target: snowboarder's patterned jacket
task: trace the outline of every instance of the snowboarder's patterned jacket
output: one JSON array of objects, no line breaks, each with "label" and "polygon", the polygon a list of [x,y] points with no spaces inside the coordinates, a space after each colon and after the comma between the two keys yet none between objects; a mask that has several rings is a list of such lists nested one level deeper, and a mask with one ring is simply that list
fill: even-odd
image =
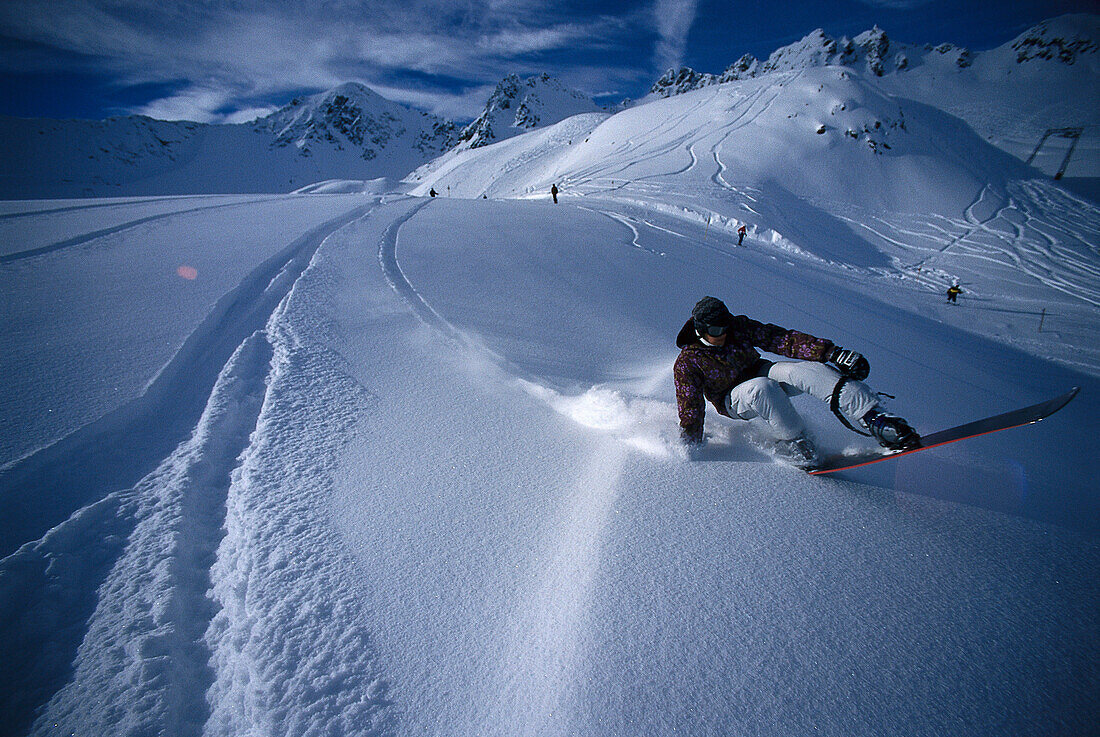
[{"label": "snowboarder's patterned jacket", "polygon": [[725,345],[718,347],[705,347],[695,331],[693,321],[689,319],[677,336],[677,346],[682,349],[673,367],[680,423],[684,438],[691,442],[702,442],[706,399],[721,413],[729,417],[724,398],[737,385],[755,376],[761,356],[756,347],[772,353],[800,360],[825,361],[833,346],[832,342],[811,335],[756,321],[742,315],[734,317]]}]

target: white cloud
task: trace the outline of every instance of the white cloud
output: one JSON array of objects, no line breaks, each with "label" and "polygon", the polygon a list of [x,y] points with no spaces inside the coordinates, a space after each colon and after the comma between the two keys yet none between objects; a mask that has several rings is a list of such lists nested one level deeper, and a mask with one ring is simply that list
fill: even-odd
[{"label": "white cloud", "polygon": [[0,4],[0,27],[7,35],[83,54],[97,55],[105,48],[140,48],[146,40],[129,24],[124,22],[92,3],[83,3],[72,0],[57,0],[49,5],[31,0],[6,0]]},{"label": "white cloud", "polygon": [[360,35],[357,41],[357,51],[360,58],[375,65],[388,69],[420,71],[429,74],[440,74],[463,69],[470,54],[469,43],[463,47],[432,36],[418,33],[404,34],[377,33],[366,31]]},{"label": "white cloud", "polygon": [[688,35],[694,22],[697,8],[697,0],[656,0],[653,11],[657,32],[659,37],[654,53],[654,63],[657,71],[662,72],[669,68],[677,68],[682,65]]},{"label": "white cloud", "polygon": [[274,112],[279,108],[275,106],[270,106],[266,107],[252,107],[236,111],[221,118],[219,122],[230,124],[249,123],[259,118],[264,117]]},{"label": "white cloud", "polygon": [[213,122],[221,122],[222,118],[217,112],[232,100],[226,91],[206,88],[189,88],[171,96],[153,101],[134,109],[134,113],[144,115],[162,120],[185,120],[208,123]]},{"label": "white cloud", "polygon": [[581,26],[563,25],[541,29],[509,29],[478,39],[477,46],[478,50],[506,56],[546,51],[563,48],[587,36],[589,32]]},{"label": "white cloud", "polygon": [[437,92],[416,90],[405,87],[378,85],[371,85],[372,89],[385,98],[428,112],[443,118],[455,120],[470,120],[480,114],[489,96],[495,88],[495,83],[476,87],[460,93]]},{"label": "white cloud", "polygon": [[[597,88],[614,83],[595,72],[608,66],[606,59],[627,45],[634,50],[637,36],[652,33],[653,17],[648,7],[614,17],[584,9],[568,11],[534,0],[471,0],[462,4],[447,0],[328,0],[321,9],[288,0],[207,0],[201,4],[183,0],[0,0],[0,36],[31,43],[0,56],[0,70],[78,71],[109,77],[116,88],[146,85],[180,90],[130,110],[159,117],[220,120],[237,104],[249,108],[230,115],[233,121],[281,101],[280,96],[328,89],[346,81],[361,81],[404,103],[450,117],[468,118],[477,114],[489,92],[501,78],[512,71],[524,75],[545,71],[574,80],[591,79]],[[691,22],[682,3],[662,2],[669,10],[661,16],[662,58],[681,55]],[[688,15],[694,17],[695,2],[690,2]]]}]

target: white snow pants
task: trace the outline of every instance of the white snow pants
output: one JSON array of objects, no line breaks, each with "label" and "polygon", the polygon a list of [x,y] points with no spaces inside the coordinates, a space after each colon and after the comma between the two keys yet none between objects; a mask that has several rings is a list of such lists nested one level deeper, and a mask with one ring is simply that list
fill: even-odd
[{"label": "white snow pants", "polygon": [[[776,440],[789,440],[801,436],[806,430],[804,422],[788,398],[805,393],[828,403],[842,375],[835,369],[822,363],[806,361],[788,362],[764,363],[758,376],[734,387],[726,398],[726,408],[731,416],[747,420],[759,418],[764,421]],[[853,426],[859,427],[859,420],[879,404],[879,397],[864,383],[850,379],[844,383],[839,397],[838,408]]]}]

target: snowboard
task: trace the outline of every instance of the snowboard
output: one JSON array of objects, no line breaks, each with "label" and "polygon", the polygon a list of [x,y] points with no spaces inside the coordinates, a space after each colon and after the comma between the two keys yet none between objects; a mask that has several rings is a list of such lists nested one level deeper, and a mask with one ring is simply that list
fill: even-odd
[{"label": "snowboard", "polygon": [[903,450],[893,451],[881,449],[871,449],[853,454],[840,454],[825,458],[807,472],[813,475],[820,475],[847,470],[892,459],[947,444],[1037,422],[1055,413],[1071,401],[1079,391],[1080,387],[1075,387],[1065,394],[1037,404],[923,436],[918,447]]}]

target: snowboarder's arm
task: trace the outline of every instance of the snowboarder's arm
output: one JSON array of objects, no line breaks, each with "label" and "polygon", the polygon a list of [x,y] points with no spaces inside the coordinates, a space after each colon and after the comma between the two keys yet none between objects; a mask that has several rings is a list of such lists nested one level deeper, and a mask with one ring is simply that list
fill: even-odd
[{"label": "snowboarder's arm", "polygon": [[691,365],[682,355],[674,364],[674,376],[678,410],[682,438],[689,443],[702,443],[705,411],[705,397],[703,391],[703,379],[697,368]]},{"label": "snowboarder's arm", "polygon": [[744,317],[747,323],[748,332],[752,337],[753,345],[766,351],[791,358],[802,360],[825,362],[834,346],[831,341],[793,330],[788,330],[777,325],[761,323]]}]

